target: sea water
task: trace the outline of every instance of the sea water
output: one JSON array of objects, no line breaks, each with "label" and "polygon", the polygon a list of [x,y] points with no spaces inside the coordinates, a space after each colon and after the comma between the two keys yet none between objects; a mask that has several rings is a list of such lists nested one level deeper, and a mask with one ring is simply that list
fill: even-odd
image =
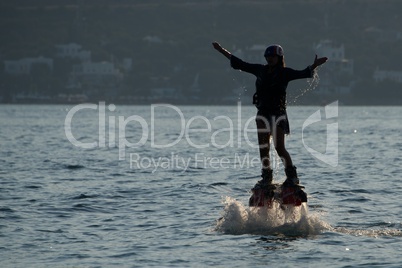
[{"label": "sea water", "polygon": [[[59,105],[0,105],[0,267],[296,267],[401,267],[400,253],[402,248],[401,204],[402,188],[401,175],[402,143],[400,138],[402,117],[402,107],[358,107],[332,106],[332,116],[328,116],[326,107],[289,107],[291,131],[286,144],[307,193],[309,202],[300,207],[282,209],[278,205],[269,210],[247,206],[251,188],[259,178],[260,168],[254,121],[255,107],[237,105],[220,107],[198,106],[126,106],[95,103],[89,106]],[[275,182],[284,181],[283,165],[272,152]]]}]

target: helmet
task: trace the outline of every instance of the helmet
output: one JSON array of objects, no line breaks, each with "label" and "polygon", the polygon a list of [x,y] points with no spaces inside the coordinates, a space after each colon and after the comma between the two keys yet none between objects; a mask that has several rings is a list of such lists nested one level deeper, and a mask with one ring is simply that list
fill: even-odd
[{"label": "helmet", "polygon": [[272,56],[274,55],[281,56],[285,55],[284,54],[283,48],[279,45],[275,44],[267,47],[264,54],[264,57]]}]

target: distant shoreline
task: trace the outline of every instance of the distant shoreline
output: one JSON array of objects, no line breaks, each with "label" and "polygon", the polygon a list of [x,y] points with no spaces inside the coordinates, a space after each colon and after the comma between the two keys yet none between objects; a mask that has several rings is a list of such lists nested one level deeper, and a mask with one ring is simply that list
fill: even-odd
[{"label": "distant shoreline", "polygon": [[[0,103],[0,106],[4,106],[11,105],[9,106],[30,105],[76,105],[86,103],[94,103],[105,102],[109,104],[112,104],[128,106],[132,105],[141,106],[146,106],[154,104],[168,104],[182,106],[236,106],[238,103],[215,103],[217,104],[211,103],[186,103],[163,101],[158,101],[146,103],[130,102],[120,102],[100,100],[98,101],[72,102],[27,102],[5,103]],[[402,103],[396,104],[398,103],[344,103],[340,102],[340,106],[360,107],[371,106],[390,106],[388,107],[395,106],[402,106]],[[311,107],[324,106],[329,103],[311,103],[307,104],[303,103],[301,104],[288,104],[287,108],[288,107],[311,106]],[[242,103],[242,106],[249,107],[255,107],[251,104],[246,104]]]}]

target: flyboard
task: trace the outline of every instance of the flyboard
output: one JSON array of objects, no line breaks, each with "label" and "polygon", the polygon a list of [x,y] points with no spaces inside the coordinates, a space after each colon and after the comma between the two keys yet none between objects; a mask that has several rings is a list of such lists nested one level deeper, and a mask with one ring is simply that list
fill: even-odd
[{"label": "flyboard", "polygon": [[275,202],[279,203],[282,208],[282,205],[291,206],[301,206],[302,204],[307,202],[307,194],[302,190],[306,187],[299,185],[285,185],[276,183],[265,187],[257,188],[252,188],[252,194],[249,200],[249,207],[263,207],[272,208],[274,203]]}]

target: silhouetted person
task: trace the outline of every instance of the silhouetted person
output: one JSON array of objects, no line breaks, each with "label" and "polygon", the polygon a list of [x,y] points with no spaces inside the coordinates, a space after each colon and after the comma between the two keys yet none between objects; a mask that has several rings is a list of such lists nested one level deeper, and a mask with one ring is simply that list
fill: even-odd
[{"label": "silhouetted person", "polygon": [[272,170],[269,157],[270,143],[270,138],[272,137],[276,151],[280,157],[285,167],[286,179],[283,185],[295,185],[299,184],[298,176],[294,165],[288,152],[285,147],[285,134],[290,134],[290,129],[286,109],[286,89],[289,82],[293,80],[305,78],[312,78],[316,68],[327,61],[327,57],[319,58],[315,56],[314,63],[303,70],[296,70],[286,67],[285,68],[284,53],[281,45],[271,45],[267,47],[264,54],[267,64],[253,64],[245,62],[232,54],[218,43],[213,41],[213,47],[229,59],[232,67],[255,75],[256,77],[256,92],[253,97],[253,102],[258,110],[256,118],[256,122],[258,133],[259,148],[262,166],[262,179],[257,183],[253,189],[263,188],[272,184]]}]

